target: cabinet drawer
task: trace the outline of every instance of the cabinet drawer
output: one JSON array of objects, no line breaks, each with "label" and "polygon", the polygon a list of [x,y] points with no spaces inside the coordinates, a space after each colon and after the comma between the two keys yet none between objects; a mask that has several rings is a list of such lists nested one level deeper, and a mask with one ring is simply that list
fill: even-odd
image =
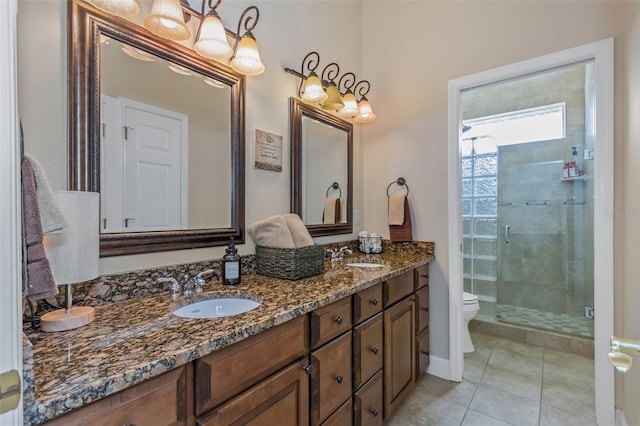
[{"label": "cabinet drawer", "polygon": [[429,263],[416,268],[414,271],[415,277],[415,286],[416,290],[421,288],[429,284]]},{"label": "cabinet drawer", "polygon": [[353,332],[354,364],[354,388],[357,389],[364,383],[383,366],[383,333],[382,314],[379,314],[356,327]]},{"label": "cabinet drawer", "polygon": [[324,307],[317,309],[310,314],[311,322],[311,348],[315,349],[337,336],[351,329],[352,322],[351,303],[351,297],[346,297],[336,302]]},{"label": "cabinet drawer", "polygon": [[130,388],[109,396],[51,421],[45,424],[65,426],[70,425],[120,426],[126,424],[146,425],[151,426],[166,424],[177,425],[193,425],[195,420],[193,413],[193,374],[192,365],[188,364]]},{"label": "cabinet drawer", "polygon": [[414,291],[414,271],[410,271],[388,280],[383,283],[383,293],[384,307],[387,307],[402,299]]},{"label": "cabinet drawer", "polygon": [[416,338],[416,344],[415,342],[416,350],[416,380],[422,376],[429,365],[429,329],[427,326]]},{"label": "cabinet drawer", "polygon": [[353,424],[353,404],[351,399],[350,399],[345,403],[322,424],[322,426],[349,426]]},{"label": "cabinet drawer", "polygon": [[354,422],[355,426],[372,426],[383,425],[383,392],[382,371],[379,371],[376,375],[363,386],[354,396]]},{"label": "cabinet drawer", "polygon": [[429,286],[426,286],[416,292],[416,334],[420,333],[423,330],[428,326],[429,322]]},{"label": "cabinet drawer", "polygon": [[354,324],[358,324],[361,322],[382,311],[382,284],[377,284],[377,285],[359,292],[354,295],[353,306],[353,310]]},{"label": "cabinet drawer", "polygon": [[215,409],[202,419],[198,419],[198,426],[223,426],[241,424],[254,424],[288,426],[301,426],[308,425],[309,419],[308,413],[309,395],[309,377],[303,368],[309,364],[306,358],[297,362],[268,378]]},{"label": "cabinet drawer", "polygon": [[308,337],[307,316],[303,316],[212,353],[196,361],[195,365],[196,389],[195,387],[196,415],[198,416],[241,392],[276,371],[308,353]]},{"label": "cabinet drawer", "polygon": [[311,401],[311,417],[313,426],[321,423],[351,396],[352,390],[352,352],[351,348],[352,342],[351,333],[347,333],[312,353],[311,358],[312,367],[311,374],[311,386],[312,392]]}]

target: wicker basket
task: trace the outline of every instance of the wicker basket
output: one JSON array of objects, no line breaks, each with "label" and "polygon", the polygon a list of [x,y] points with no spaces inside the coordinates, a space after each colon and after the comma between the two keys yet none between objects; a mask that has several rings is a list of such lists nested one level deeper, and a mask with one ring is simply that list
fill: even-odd
[{"label": "wicker basket", "polygon": [[263,275],[290,280],[295,280],[314,275],[320,274],[324,272],[324,251],[322,246],[317,245],[298,248],[276,248],[260,246],[256,246],[256,273]]}]

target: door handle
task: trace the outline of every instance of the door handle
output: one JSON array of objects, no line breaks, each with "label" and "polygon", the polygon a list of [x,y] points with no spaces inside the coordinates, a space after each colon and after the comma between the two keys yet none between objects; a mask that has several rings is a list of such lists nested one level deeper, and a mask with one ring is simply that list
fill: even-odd
[{"label": "door handle", "polygon": [[124,218],[124,225],[125,227],[129,227],[129,221],[135,220],[135,218]]},{"label": "door handle", "polygon": [[4,413],[15,409],[19,404],[21,396],[21,378],[19,374],[15,369],[7,372],[0,374],[0,413]]},{"label": "door handle", "polygon": [[507,225],[505,227],[505,243],[508,244],[509,244],[510,240],[510,227],[511,226]]},{"label": "door handle", "polygon": [[629,339],[620,338],[613,336],[610,338],[611,352],[608,354],[611,361],[617,370],[623,373],[625,373],[632,368],[633,364],[632,358],[628,353],[636,356],[640,356],[640,341],[637,341]]}]

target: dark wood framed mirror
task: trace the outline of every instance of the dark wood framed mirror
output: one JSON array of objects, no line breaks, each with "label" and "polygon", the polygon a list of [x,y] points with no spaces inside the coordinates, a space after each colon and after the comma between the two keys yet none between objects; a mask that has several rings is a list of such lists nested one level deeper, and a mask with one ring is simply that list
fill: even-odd
[{"label": "dark wood framed mirror", "polygon": [[[307,104],[295,98],[290,98],[290,128],[292,176],[291,183],[291,212],[299,214],[312,236],[322,236],[353,233],[353,124],[336,116]],[[341,200],[336,212],[331,214],[333,220],[327,220],[325,213],[335,199]]]},{"label": "dark wood framed mirror", "polygon": [[236,243],[244,243],[244,169],[245,165],[244,76],[221,64],[203,58],[184,46],[155,36],[143,28],[123,19],[103,12],[79,0],[70,0],[68,10],[69,94],[69,150],[68,187],[73,190],[101,192],[100,253],[101,257],[224,245],[233,237]]}]

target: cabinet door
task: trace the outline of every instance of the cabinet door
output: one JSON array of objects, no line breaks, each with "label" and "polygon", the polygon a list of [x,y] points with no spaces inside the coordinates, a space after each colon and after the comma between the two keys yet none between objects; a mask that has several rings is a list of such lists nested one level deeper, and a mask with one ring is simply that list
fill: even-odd
[{"label": "cabinet door", "polygon": [[388,309],[384,313],[385,359],[385,366],[384,370],[385,378],[385,416],[387,420],[413,388],[415,383],[414,371],[415,365],[415,354],[414,350],[415,340],[415,312],[415,303],[413,297],[409,297]]},{"label": "cabinet door", "polygon": [[416,268],[414,271],[415,275],[415,279],[416,291],[429,283],[429,263]]},{"label": "cabinet door", "polygon": [[356,426],[383,426],[383,389],[382,372],[380,371],[359,390],[354,396],[354,422]]},{"label": "cabinet door", "polygon": [[309,377],[304,369],[308,364],[308,360],[304,359],[293,364],[261,382],[214,410],[209,414],[197,421],[199,426],[254,425],[264,425],[295,426],[308,425],[309,419]]},{"label": "cabinet door", "polygon": [[378,315],[354,328],[353,335],[354,339],[353,343],[354,353],[354,389],[357,389],[383,366],[383,337],[382,314]]},{"label": "cabinet door", "polygon": [[191,363],[163,374],[133,387],[109,396],[71,413],[52,420],[46,425],[56,425],[119,426],[129,424],[154,426],[163,425],[192,425],[196,422],[193,413],[193,372]]},{"label": "cabinet door", "polygon": [[347,333],[340,337],[311,353],[312,367],[312,383],[311,414],[312,424],[316,425],[322,422],[351,396],[352,392],[352,344],[351,333]]}]

